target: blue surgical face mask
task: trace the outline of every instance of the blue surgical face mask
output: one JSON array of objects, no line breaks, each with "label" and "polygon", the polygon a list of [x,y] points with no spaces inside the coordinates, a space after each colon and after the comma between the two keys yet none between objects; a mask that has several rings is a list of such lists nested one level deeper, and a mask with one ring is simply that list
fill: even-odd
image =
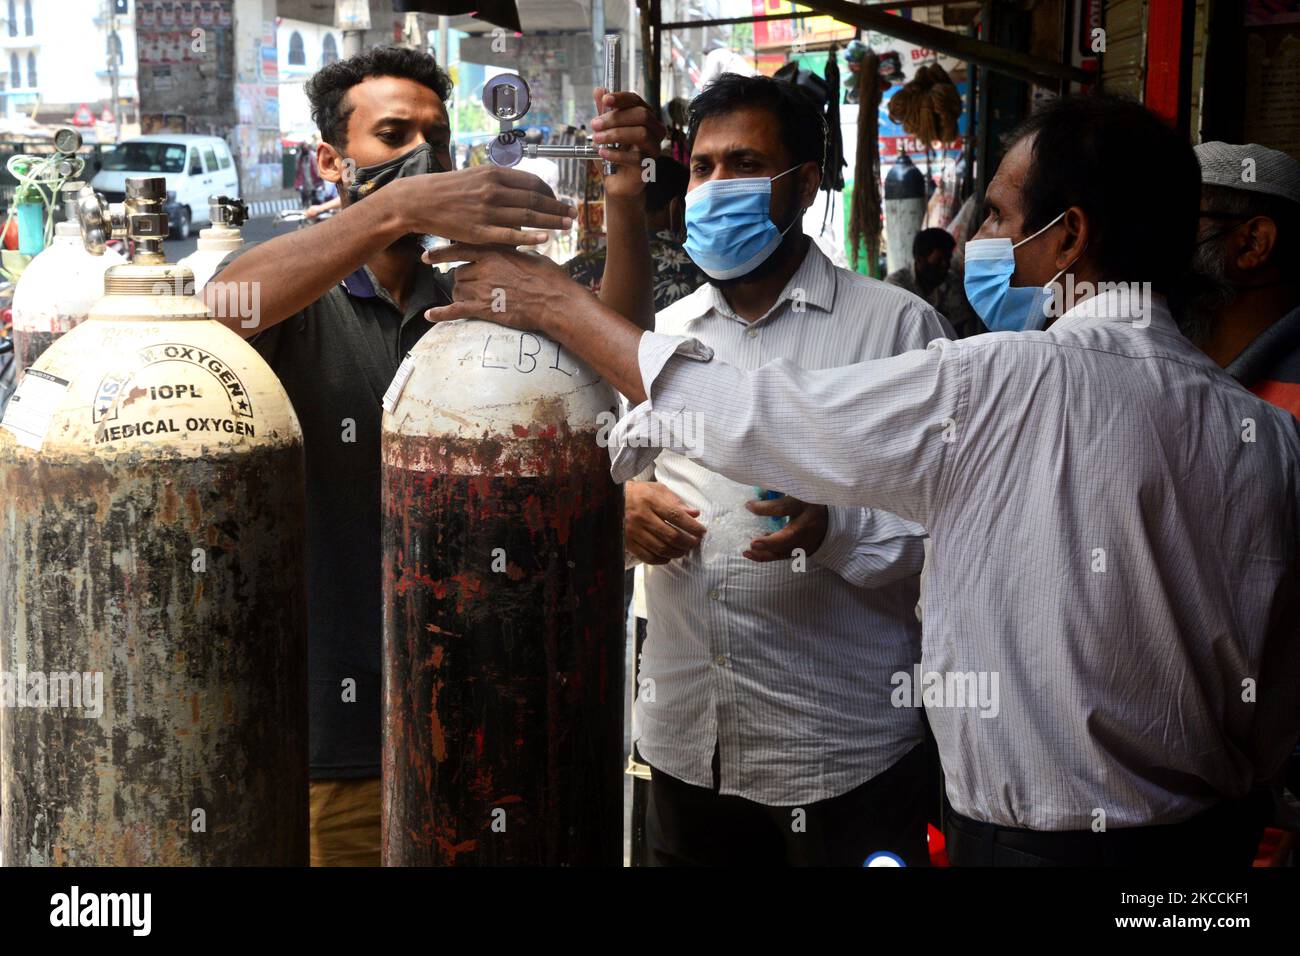
[{"label": "blue surgical face mask", "polygon": [[964,287],[971,306],[990,331],[1017,331],[1040,330],[1045,326],[1052,297],[1052,284],[1067,270],[1063,269],[1044,286],[1011,287],[1010,282],[1016,268],[1014,249],[1037,237],[1060,221],[1066,215],[1064,211],[1034,234],[1013,245],[1009,238],[973,239],[965,244],[965,264]]},{"label": "blue surgical face mask", "polygon": [[778,230],[770,217],[771,183],[799,167],[795,166],[774,177],[758,177],[712,180],[687,193],[685,200],[687,237],[684,247],[694,262],[713,280],[726,280],[741,277],[754,270],[773,253],[799,216],[783,230]]}]

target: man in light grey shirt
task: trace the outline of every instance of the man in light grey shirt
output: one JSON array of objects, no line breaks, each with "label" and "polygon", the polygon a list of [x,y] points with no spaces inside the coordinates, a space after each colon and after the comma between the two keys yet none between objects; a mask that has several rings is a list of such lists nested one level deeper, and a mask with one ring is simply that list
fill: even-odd
[{"label": "man in light grey shirt", "polygon": [[[712,350],[691,338],[644,333],[589,298],[578,300],[553,265],[522,254],[458,249],[476,264],[438,318],[482,313],[501,284],[520,306],[503,317],[512,326],[540,329],[584,357],[635,406],[610,438],[616,480],[639,472],[657,450],[637,446],[649,425],[677,452],[680,421],[693,421],[692,446],[699,462],[732,478],[833,505],[880,507],[927,527],[932,540],[921,667],[894,692],[924,703],[941,752],[951,813],[945,822],[951,859],[958,864],[1250,865],[1265,818],[1251,792],[1276,774],[1300,731],[1300,436],[1295,419],[1238,386],[1180,334],[1163,297],[1180,289],[1195,239],[1201,173],[1188,143],[1137,104],[1093,95],[1053,99],[1019,132],[988,190],[986,222],[966,251],[968,294],[992,333],[839,369],[809,371],[779,360],[751,372],[712,360]],[[1130,176],[1132,154],[1163,170],[1158,184]]]},{"label": "man in light grey shirt", "polygon": [[[891,852],[912,863],[926,862],[923,717],[918,706],[896,707],[888,698],[892,674],[910,671],[920,654],[920,627],[915,614],[925,529],[878,510],[822,506],[784,497],[758,504],[756,489],[706,469],[686,455],[665,451],[646,478],[627,483],[627,548],[645,564],[649,633],[641,658],[633,728],[639,751],[653,771],[646,835],[650,858],[656,864],[860,864],[873,852]],[[916,349],[952,331],[919,297],[834,266],[799,227],[801,212],[817,193],[823,149],[821,117],[795,88],[766,78],[721,77],[691,103],[691,191],[687,193],[688,247],[714,272],[736,272],[725,257],[747,260],[749,271],[712,281],[657,314],[657,332],[694,335],[738,367],[753,369],[779,357],[809,368],[827,368]],[[722,201],[701,210],[699,191],[760,184],[771,192],[751,211]],[[756,247],[770,248],[758,262],[738,237],[749,215]],[[703,249],[709,216],[725,217],[728,226]],[[792,167],[798,172],[768,184],[768,179]]]}]

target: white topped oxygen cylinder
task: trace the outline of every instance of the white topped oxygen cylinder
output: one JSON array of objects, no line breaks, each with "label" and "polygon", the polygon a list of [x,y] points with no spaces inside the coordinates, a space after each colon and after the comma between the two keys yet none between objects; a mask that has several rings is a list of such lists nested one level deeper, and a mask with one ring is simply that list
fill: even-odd
[{"label": "white topped oxygen cylinder", "polygon": [[229,254],[243,248],[244,242],[240,228],[247,220],[247,205],[239,199],[222,196],[211,196],[209,200],[211,225],[200,231],[196,251],[178,262],[178,268],[187,268],[194,274],[194,294],[199,295],[220,264]]},{"label": "white topped oxygen cylinder", "polygon": [[82,241],[78,220],[76,195],[86,183],[75,181],[64,184],[60,195],[66,220],[55,225],[53,242],[33,258],[23,272],[15,288],[12,307],[15,364],[20,372],[31,366],[57,338],[85,320],[91,308],[103,295],[105,273],[109,267],[124,263],[123,256],[108,248],[103,255],[96,256],[87,251]]},{"label": "white topped oxygen cylinder", "polygon": [[549,338],[477,320],[442,322],[423,337],[401,365],[385,398],[382,424],[384,651],[383,734],[383,859],[386,866],[617,865],[622,856],[623,492],[612,482],[603,434],[617,417],[617,393],[588,367]]}]

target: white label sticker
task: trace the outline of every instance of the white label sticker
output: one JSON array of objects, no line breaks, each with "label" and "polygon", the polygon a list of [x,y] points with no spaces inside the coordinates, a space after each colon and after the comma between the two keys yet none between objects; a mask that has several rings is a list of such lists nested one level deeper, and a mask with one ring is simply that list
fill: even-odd
[{"label": "white label sticker", "polygon": [[39,450],[55,413],[66,391],[69,381],[29,367],[11,399],[0,425],[13,433],[18,443],[26,447]]},{"label": "white label sticker", "polygon": [[384,395],[382,401],[383,410],[389,413],[393,412],[405,386],[414,370],[414,361],[409,353],[399,366],[399,367],[388,389]]}]

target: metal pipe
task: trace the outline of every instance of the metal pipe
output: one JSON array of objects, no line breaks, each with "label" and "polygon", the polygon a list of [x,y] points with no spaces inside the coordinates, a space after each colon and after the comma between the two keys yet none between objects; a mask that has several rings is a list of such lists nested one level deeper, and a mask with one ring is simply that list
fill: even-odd
[{"label": "metal pipe", "polygon": [[[917,21],[904,19],[874,8],[896,9],[939,5],[938,3],[909,1],[862,5],[845,0],[800,0],[812,10],[798,13],[691,21],[677,21],[665,23],[660,20],[658,0],[651,0],[651,25],[653,29],[654,80],[658,80],[661,31],[796,18],[819,14],[829,16],[843,23],[878,32],[963,60],[1035,85],[1056,89],[1062,80],[1084,84],[1092,82],[1094,77],[1083,69],[1019,51],[1005,49]],[[654,104],[658,104],[657,90],[652,89]]]},{"label": "metal pipe", "polygon": [[662,49],[662,37],[663,27],[661,17],[661,0],[650,0],[652,35],[650,60],[651,64],[650,75],[651,83],[648,92],[650,99],[650,104],[654,109],[657,116],[662,107],[661,89],[662,85],[661,63]]},{"label": "metal pipe", "polygon": [[[975,130],[976,193],[977,201],[982,203],[991,176],[989,168],[990,154],[990,93],[989,89],[990,69],[982,64],[977,66],[977,105],[974,119],[968,122],[968,127]],[[986,37],[992,37],[993,0],[983,0],[980,15],[980,29]]]},{"label": "metal pipe", "polygon": [[[817,15],[814,10],[799,10],[794,12],[753,16],[720,18],[701,20],[676,21],[660,24],[666,30],[704,28],[709,27],[806,18]],[[943,0],[899,0],[899,2],[882,2],[865,6],[878,6],[890,9],[922,8],[942,5]]]},{"label": "metal pipe", "polygon": [[[1074,13],[1073,4],[1062,2],[1060,6],[1059,28],[1061,37],[1061,62],[1072,66],[1074,59],[1074,42],[1073,23]],[[1061,77],[1057,94],[1064,96],[1070,93],[1070,80]]]},{"label": "metal pipe", "polygon": [[628,84],[629,88],[635,90],[638,82],[638,76],[636,68],[636,54],[638,33],[636,0],[627,0],[627,35],[628,39],[626,55],[627,57],[626,74],[629,78]]},{"label": "metal pipe", "polygon": [[590,9],[591,36],[593,45],[592,52],[592,77],[593,87],[598,86],[602,81],[603,75],[602,62],[600,58],[602,54],[602,39],[605,34],[605,19],[604,0],[589,0]]},{"label": "metal pipe", "polygon": [[[816,13],[832,17],[840,22],[871,30],[945,54],[1036,85],[1054,89],[1060,79],[1081,83],[1091,83],[1095,78],[1083,69],[1019,51],[1006,49],[917,21],[904,19],[876,8],[897,8],[907,3],[887,3],[865,6],[845,0],[799,0]],[[701,26],[704,22],[698,21],[685,26]],[[660,31],[671,25],[659,23]]]},{"label": "metal pipe", "polygon": [[122,121],[119,115],[120,107],[120,68],[118,62],[118,57],[122,50],[121,40],[117,30],[118,20],[113,12],[114,6],[110,0],[107,4],[109,28],[108,60],[114,129],[114,142],[119,141]]}]

